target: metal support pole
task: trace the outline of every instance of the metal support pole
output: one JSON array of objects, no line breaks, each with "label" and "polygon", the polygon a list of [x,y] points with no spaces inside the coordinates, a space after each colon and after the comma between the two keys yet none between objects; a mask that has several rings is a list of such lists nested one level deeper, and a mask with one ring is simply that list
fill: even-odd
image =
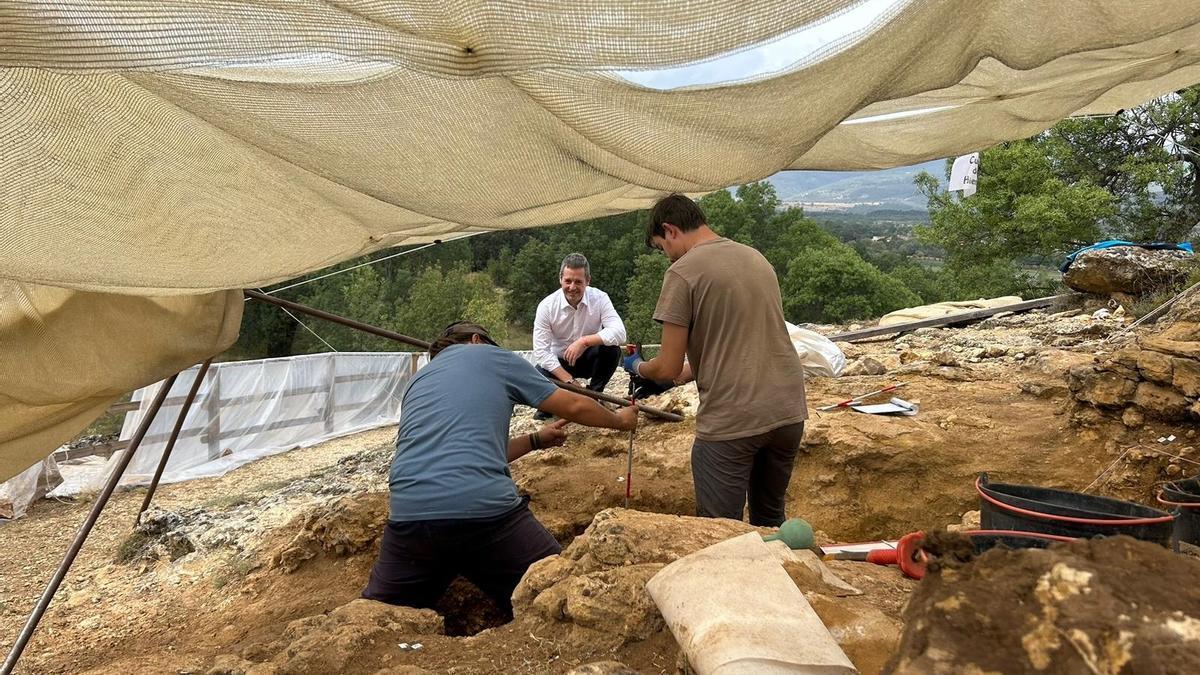
[{"label": "metal support pole", "polygon": [[212,361],[210,356],[201,366],[182,405],[174,427],[164,449],[160,462],[152,479],[148,486],[146,495],[135,519],[134,528],[140,523],[141,516],[149,507],[158,485],[172,452],[183,425],[201,385],[208,371]]},{"label": "metal support pole", "polygon": [[163,384],[135,433],[125,453],[111,473],[105,486],[94,502],[91,510],[72,543],[29,617],[0,670],[0,675],[10,675],[53,598],[119,482],[148,429],[177,378],[175,373]]},{"label": "metal support pole", "polygon": [[[415,338],[297,303],[273,297],[261,292],[247,289],[244,292],[247,297],[319,318],[375,335],[427,350],[431,343]],[[595,391],[570,383],[553,381],[559,387],[594,399],[624,406],[632,405],[632,400]],[[683,420],[682,415],[639,404],[640,410],[650,415],[671,421],[679,422]]]},{"label": "metal support pole", "polygon": [[[628,509],[631,496],[631,492],[634,444],[635,435],[636,429],[631,429],[629,433],[629,438],[627,460],[626,489],[625,493],[624,508]],[[634,382],[631,376],[629,380],[628,391],[630,400],[634,400]]]}]

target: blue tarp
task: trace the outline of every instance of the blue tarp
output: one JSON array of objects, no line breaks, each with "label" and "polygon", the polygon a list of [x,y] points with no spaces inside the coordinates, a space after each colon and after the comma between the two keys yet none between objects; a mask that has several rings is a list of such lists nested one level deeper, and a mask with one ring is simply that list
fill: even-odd
[{"label": "blue tarp", "polygon": [[1121,240],[1105,240],[1080,249],[1068,255],[1063,263],[1059,268],[1061,272],[1065,273],[1073,263],[1078,255],[1086,251],[1123,246],[1134,246],[1154,250],[1182,250],[1194,255],[1192,244],[1188,242],[1178,243],[1157,242],[1147,243],[1137,243]]}]

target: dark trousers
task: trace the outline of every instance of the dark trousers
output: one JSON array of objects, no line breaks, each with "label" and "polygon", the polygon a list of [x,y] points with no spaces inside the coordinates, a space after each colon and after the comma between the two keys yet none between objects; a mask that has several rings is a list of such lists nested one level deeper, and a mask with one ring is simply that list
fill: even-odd
[{"label": "dark trousers", "polygon": [[498,517],[485,519],[443,520],[405,522],[389,522],[384,529],[379,555],[361,597],[391,604],[422,608],[433,608],[456,576],[463,576],[489,595],[506,614],[512,614],[511,596],[517,584],[530,565],[540,559],[561,553],[561,546],[528,510],[526,498],[519,507]]},{"label": "dark trousers", "polygon": [[694,440],[691,459],[698,515],[704,517],[719,517],[741,520],[744,508],[749,502],[749,521],[751,525],[777,527],[785,521],[785,498],[794,460],[802,441],[804,422],[784,426],[756,436],[725,441]]},{"label": "dark trousers", "polygon": [[[611,379],[620,361],[621,351],[619,345],[608,346],[603,345],[590,347],[583,352],[573,365],[569,364],[559,356],[559,363],[572,377],[589,378],[588,389],[599,392],[603,391],[606,386]],[[557,379],[548,371],[538,366],[538,371],[551,380]]]}]

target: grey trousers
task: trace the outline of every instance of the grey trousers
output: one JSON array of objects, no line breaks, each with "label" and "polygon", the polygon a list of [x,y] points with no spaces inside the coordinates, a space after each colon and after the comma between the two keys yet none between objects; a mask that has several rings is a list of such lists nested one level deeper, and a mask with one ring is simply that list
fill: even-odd
[{"label": "grey trousers", "polygon": [[697,515],[704,517],[719,517],[741,520],[744,508],[749,502],[749,521],[751,525],[777,527],[785,521],[785,496],[795,458],[803,438],[804,422],[784,426],[756,436],[724,441],[694,440],[691,461],[697,505]]}]

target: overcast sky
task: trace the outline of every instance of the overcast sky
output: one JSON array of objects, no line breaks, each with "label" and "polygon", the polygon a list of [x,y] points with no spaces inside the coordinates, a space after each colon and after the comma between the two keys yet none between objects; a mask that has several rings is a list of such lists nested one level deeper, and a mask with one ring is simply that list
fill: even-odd
[{"label": "overcast sky", "polygon": [[855,44],[871,32],[874,25],[885,20],[896,9],[909,0],[863,0],[859,4],[836,16],[803,27],[792,33],[765,43],[754,48],[729,54],[695,64],[650,71],[616,71],[618,75],[632,82],[651,88],[667,90],[690,86],[712,85],[744,79],[767,76],[787,71],[805,59],[819,55],[822,50],[835,53]]}]

